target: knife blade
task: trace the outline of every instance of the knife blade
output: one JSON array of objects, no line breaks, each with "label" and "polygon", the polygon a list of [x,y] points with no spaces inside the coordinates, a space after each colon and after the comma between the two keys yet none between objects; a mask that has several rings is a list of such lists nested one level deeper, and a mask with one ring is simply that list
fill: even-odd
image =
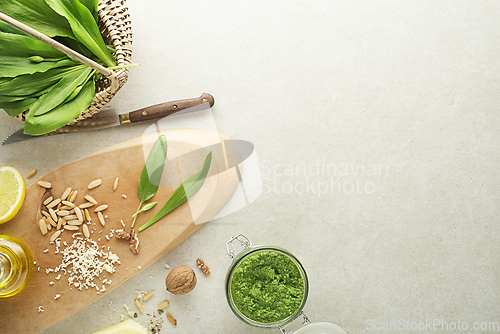
[{"label": "knife blade", "polygon": [[57,130],[42,136],[32,136],[23,133],[23,128],[13,132],[1,143],[3,145],[30,139],[55,135],[95,130],[117,126],[165,117],[177,113],[185,113],[207,109],[213,106],[215,101],[212,95],[205,93],[197,98],[187,99],[171,101],[139,109],[128,113],[118,114],[114,108],[110,107],[105,107],[98,113],[73,125],[67,125]]}]

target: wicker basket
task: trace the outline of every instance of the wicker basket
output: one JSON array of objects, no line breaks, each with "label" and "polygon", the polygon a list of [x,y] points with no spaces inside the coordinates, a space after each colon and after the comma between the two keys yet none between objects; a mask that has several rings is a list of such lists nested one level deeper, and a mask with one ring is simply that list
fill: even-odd
[{"label": "wicker basket", "polygon": [[[99,0],[98,10],[99,16],[98,26],[106,44],[112,43],[116,51],[114,55],[118,66],[130,64],[132,55],[132,31],[130,17],[128,13],[128,9],[125,5],[125,0]],[[96,83],[96,94],[92,103],[89,108],[82,112],[81,115],[69,124],[74,124],[79,121],[87,118],[99,112],[115,95],[126,82],[128,78],[128,68],[124,68],[116,71],[113,71],[111,75],[101,77]],[[26,117],[27,111],[15,116],[24,121]]]}]

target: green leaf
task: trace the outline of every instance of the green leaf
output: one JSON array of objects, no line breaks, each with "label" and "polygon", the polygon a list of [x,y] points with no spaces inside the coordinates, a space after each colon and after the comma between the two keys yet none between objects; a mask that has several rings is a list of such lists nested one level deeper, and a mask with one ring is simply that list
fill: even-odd
[{"label": "green leaf", "polygon": [[0,95],[0,103],[7,102],[12,102],[19,101],[25,99],[25,97],[24,96],[18,97],[20,96],[12,96],[4,95]]},{"label": "green leaf", "polygon": [[132,217],[136,217],[139,213],[147,211],[153,208],[157,203],[158,202],[150,202],[152,203],[148,203],[143,206],[142,209],[138,210]]},{"label": "green leaf", "polygon": [[11,80],[11,78],[0,77],[0,87],[5,84]]},{"label": "green leaf", "polygon": [[153,145],[152,149],[148,155],[146,162],[141,174],[138,185],[138,195],[140,203],[135,215],[133,215],[134,219],[131,225],[133,229],[137,215],[140,211],[142,204],[154,196],[158,189],[160,181],[162,175],[167,154],[167,143],[165,135],[160,135]]},{"label": "green leaf", "polygon": [[49,112],[40,116],[34,116],[32,111],[29,112],[24,125],[24,133],[32,135],[42,135],[58,129],[74,120],[76,118],[85,110],[89,107],[93,100],[95,95],[95,83],[93,80],[89,80],[75,99],[57,107]]},{"label": "green leaf", "polygon": [[98,4],[99,0],[79,0],[79,2],[85,6],[91,13],[96,21],[97,23],[98,19]]},{"label": "green leaf", "polygon": [[108,66],[114,66],[116,61],[106,47],[96,22],[88,8],[83,5],[77,0],[46,0],[47,4],[55,11],[62,16],[66,17],[77,40],[83,44]]},{"label": "green leaf", "polygon": [[71,49],[93,60],[97,60],[98,58],[86,47],[80,42],[76,40],[66,37],[55,36],[53,39],[65,45]]},{"label": "green leaf", "polygon": [[148,156],[139,180],[138,189],[138,195],[141,205],[156,194],[160,181],[167,155],[167,141],[165,135],[161,135],[155,142]]},{"label": "green leaf", "polygon": [[75,36],[67,20],[56,12],[43,0],[0,0],[0,11],[9,16],[50,37],[57,36],[65,36],[75,38]]},{"label": "green leaf", "polygon": [[212,156],[212,152],[210,151],[205,160],[202,169],[198,172],[190,176],[177,188],[173,194],[166,203],[154,217],[150,219],[147,223],[138,228],[140,232],[144,230],[162,218],[175,209],[196,193],[202,186],[208,174],[211,163]]},{"label": "green leaf", "polygon": [[[62,65],[58,62],[48,61],[44,61],[40,63],[32,63],[29,59],[20,57],[10,56],[0,56],[0,61],[1,75],[4,77],[15,77],[26,74],[33,74],[37,72],[44,72],[52,68],[59,67]],[[66,59],[72,62],[67,64],[74,64],[75,62],[69,58]]]},{"label": "green leaf", "polygon": [[65,103],[72,100],[73,99],[78,95],[83,87],[83,85],[78,85],[73,91],[63,102],[64,103]]},{"label": "green leaf", "polygon": [[0,21],[0,31],[3,32],[14,34],[22,35],[27,36],[35,40],[35,38],[19,29],[1,20]]},{"label": "green leaf", "polygon": [[44,72],[39,72],[32,74],[23,75],[12,78],[7,82],[0,84],[0,94],[11,96],[28,96],[37,93],[46,89],[60,80],[67,74],[78,69],[78,66],[84,66],[82,65],[78,65],[74,66],[76,62],[68,59],[54,64],[54,67]]},{"label": "green leaf", "polygon": [[64,102],[67,97],[70,96],[77,86],[82,85],[86,82],[93,69],[84,65],[80,65],[78,69],[67,74],[58,82],[52,86],[52,88],[45,94],[40,97],[31,110],[35,116],[39,116],[48,112]]},{"label": "green leaf", "polygon": [[65,54],[51,46],[43,42],[26,36],[10,33],[0,32],[0,55],[5,56],[12,56],[25,58],[32,56],[40,56],[44,58],[59,58],[64,57],[69,58]]},{"label": "green leaf", "polygon": [[4,109],[10,117],[11,116],[16,116],[22,112],[30,108],[37,100],[37,98],[28,98],[23,100],[12,102],[0,102],[0,108]]}]

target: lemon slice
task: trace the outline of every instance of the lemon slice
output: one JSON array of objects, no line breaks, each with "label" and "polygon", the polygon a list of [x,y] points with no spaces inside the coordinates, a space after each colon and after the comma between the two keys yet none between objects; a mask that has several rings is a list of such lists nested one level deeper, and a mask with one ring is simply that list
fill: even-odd
[{"label": "lemon slice", "polygon": [[26,192],[24,178],[15,168],[7,166],[0,167],[0,224],[7,222],[15,216],[19,210],[24,200]]}]

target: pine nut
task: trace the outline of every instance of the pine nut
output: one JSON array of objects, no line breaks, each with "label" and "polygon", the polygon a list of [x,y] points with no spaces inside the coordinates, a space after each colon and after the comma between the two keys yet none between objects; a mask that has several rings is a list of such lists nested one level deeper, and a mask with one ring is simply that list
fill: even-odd
[{"label": "pine nut", "polygon": [[43,205],[47,205],[52,202],[53,198],[53,196],[51,196],[47,198],[43,203]]},{"label": "pine nut", "polygon": [[70,203],[71,202],[75,202],[76,196],[77,198],[78,190],[74,190],[74,191],[69,198]]},{"label": "pine nut", "polygon": [[71,221],[67,221],[67,225],[76,226],[78,226],[83,225],[81,224],[83,223],[78,220],[69,220]]},{"label": "pine nut", "polygon": [[134,302],[138,309],[139,309],[140,313],[143,313],[143,308],[139,301],[136,299],[134,299]]},{"label": "pine nut", "polygon": [[54,227],[58,226],[57,225],[57,223],[55,223],[54,219],[53,221],[51,217],[49,217],[48,219],[47,217],[47,222]]},{"label": "pine nut", "polygon": [[52,186],[50,182],[42,181],[38,181],[37,183],[42,187],[48,189],[52,188]]},{"label": "pine nut", "polygon": [[26,175],[27,179],[29,179],[34,176],[37,172],[37,169],[32,170],[27,176]]},{"label": "pine nut", "polygon": [[89,238],[90,236],[89,230],[87,225],[83,225],[83,232],[86,238]]},{"label": "pine nut", "polygon": [[89,212],[88,209],[84,209],[86,219],[88,222],[92,222],[90,221],[92,220]]},{"label": "pine nut", "polygon": [[79,221],[83,223],[83,219],[84,220],[82,212],[80,208],[79,207],[75,207],[75,213]]},{"label": "pine nut", "polygon": [[142,300],[145,301],[146,301],[154,295],[154,292],[152,291],[143,296]]},{"label": "pine nut", "polygon": [[160,310],[164,308],[170,304],[168,301],[166,301],[162,302],[162,303],[158,305],[158,310]]},{"label": "pine nut", "polygon": [[93,206],[96,204],[89,202],[85,202],[87,203],[84,203],[78,206],[81,209],[85,209]]},{"label": "pine nut", "polygon": [[91,196],[90,195],[86,195],[85,198],[85,199],[91,203],[94,203],[92,204],[96,205],[98,204],[96,200]]},{"label": "pine nut", "polygon": [[61,201],[61,199],[59,198],[57,198],[47,205],[47,208],[53,208],[58,205]]},{"label": "pine nut", "polygon": [[102,205],[98,206],[98,207],[94,209],[94,212],[99,212],[104,210],[108,208],[108,205]]},{"label": "pine nut", "polygon": [[42,234],[45,235],[47,232],[47,227],[45,221],[46,220],[40,219],[39,223],[39,227],[40,229]]},{"label": "pine nut", "polygon": [[51,207],[49,210],[49,212],[51,217],[54,221],[58,220],[58,218],[55,212]]},{"label": "pine nut", "polygon": [[72,190],[71,187],[68,187],[63,193],[61,197],[62,200],[66,200],[70,194],[71,190]]},{"label": "pine nut", "polygon": [[177,323],[176,319],[172,317],[169,313],[166,313],[166,315],[170,322],[174,325],[178,324]]},{"label": "pine nut", "polygon": [[102,184],[102,180],[100,179],[99,179],[92,181],[88,186],[88,188],[89,190],[94,188]]},{"label": "pine nut", "polygon": [[101,212],[96,213],[98,214],[98,218],[100,222],[102,225],[103,226],[105,226],[105,221],[103,216]]},{"label": "pine nut", "polygon": [[50,241],[52,242],[56,240],[62,232],[62,230],[57,230],[59,231],[53,232],[55,233],[51,236]]}]

